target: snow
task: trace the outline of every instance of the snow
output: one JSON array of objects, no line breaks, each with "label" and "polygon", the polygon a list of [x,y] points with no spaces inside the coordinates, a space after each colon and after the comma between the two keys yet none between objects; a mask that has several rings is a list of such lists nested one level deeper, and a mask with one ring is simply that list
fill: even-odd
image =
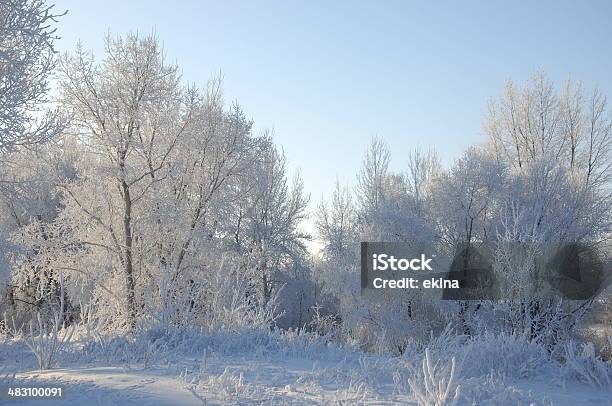
[{"label": "snow", "polygon": [[[202,403],[175,379],[169,376],[164,376],[161,370],[130,370],[120,367],[78,367],[70,369],[62,369],[31,372],[17,375],[17,379],[23,379],[27,385],[60,385],[66,388],[65,398],[61,400],[54,400],[54,404],[76,405],[91,404],[104,405],[109,404],[146,405],[201,405]],[[19,400],[8,404],[31,405],[41,404],[39,400],[23,401]]]},{"label": "snow", "polygon": [[[200,405],[245,404],[396,404],[417,405],[406,379],[411,365],[418,365],[421,360],[362,353],[351,349],[313,352],[304,347],[304,353],[281,351],[250,352],[246,346],[244,355],[232,355],[221,349],[200,351],[195,344],[193,353],[172,354],[161,352],[145,364],[141,362],[126,363],[115,361],[107,362],[97,357],[93,358],[75,352],[64,355],[61,362],[67,366],[45,371],[31,371],[17,373],[15,385],[61,385],[66,387],[65,398],[48,403],[60,405]],[[457,404],[534,405],[601,405],[612,404],[612,389],[593,388],[575,381],[559,379],[552,370],[542,369],[540,374],[522,379],[493,374],[469,377],[468,372],[459,381],[462,397]],[[12,371],[27,369],[34,361],[22,346],[14,343],[2,348],[0,361]],[[41,400],[21,400],[4,403],[10,405],[41,405]]]}]

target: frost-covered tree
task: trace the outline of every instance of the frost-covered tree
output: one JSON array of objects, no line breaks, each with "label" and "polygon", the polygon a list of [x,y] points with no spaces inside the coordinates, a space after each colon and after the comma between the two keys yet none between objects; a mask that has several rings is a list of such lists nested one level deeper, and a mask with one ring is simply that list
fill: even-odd
[{"label": "frost-covered tree", "polygon": [[500,165],[504,166],[509,177],[500,212],[509,213],[519,211],[521,215],[512,215],[523,236],[549,243],[567,241],[596,243],[609,237],[611,199],[610,186],[612,171],[612,117],[606,105],[606,98],[597,91],[585,98],[581,84],[568,81],[561,91],[556,91],[553,83],[540,72],[520,92],[511,81],[506,86],[504,94],[496,101],[491,102],[485,120],[484,130],[488,137],[487,148],[494,154]]},{"label": "frost-covered tree", "polygon": [[459,246],[462,242],[469,243],[476,241],[486,241],[492,232],[491,213],[494,206],[494,197],[498,195],[505,182],[505,169],[494,157],[481,147],[472,147],[465,152],[462,157],[457,160],[451,170],[435,179],[432,183],[432,192],[433,198],[431,207],[439,232],[439,238],[452,248]]},{"label": "frost-covered tree", "polygon": [[26,267],[31,277],[27,286],[17,280],[11,273],[10,259],[21,247],[10,240],[10,234],[34,221],[50,222],[58,208],[58,201],[50,175],[60,173],[62,160],[58,155],[58,147],[40,145],[56,136],[65,124],[58,111],[49,109],[49,82],[56,63],[53,43],[57,38],[55,24],[61,15],[53,12],[53,6],[39,0],[9,0],[0,2],[0,228],[0,307],[12,313],[19,303],[28,310],[39,308],[46,298],[40,291],[46,291],[52,278],[39,278],[41,274],[31,275],[32,267]]},{"label": "frost-covered tree", "polygon": [[388,147],[381,138],[373,138],[363,159],[362,167],[359,173],[357,187],[356,191],[359,204],[364,215],[373,210],[377,209],[384,196],[384,187],[387,180],[389,161],[390,163],[390,153]]},{"label": "frost-covered tree", "polygon": [[329,205],[323,200],[318,207],[315,222],[318,234],[324,244],[323,253],[327,259],[336,261],[341,260],[354,260],[354,248],[358,242],[358,238],[356,224],[356,211],[350,190],[346,187],[342,187],[337,180],[336,185]]},{"label": "frost-covered tree", "polygon": [[256,162],[254,169],[253,189],[249,197],[247,229],[246,227],[248,252],[256,259],[261,280],[258,284],[262,302],[267,303],[273,290],[279,287],[274,281],[275,272],[305,253],[304,240],[309,237],[299,229],[299,225],[306,217],[306,208],[310,197],[303,193],[303,183],[299,175],[295,176],[291,185],[287,179],[286,168],[286,157],[272,142],[271,138],[265,138],[259,151],[260,157]]},{"label": "frost-covered tree", "polygon": [[441,164],[436,150],[431,148],[425,151],[421,150],[419,147],[411,151],[408,156],[408,170],[406,176],[406,181],[410,192],[414,199],[416,207],[419,212],[423,211],[425,202],[431,195],[430,191],[433,180],[438,176],[441,171]]},{"label": "frost-covered tree", "polygon": [[[29,247],[21,243],[20,238],[12,238],[35,223],[40,227],[41,231],[56,219],[62,205],[56,185],[58,179],[73,179],[74,175],[73,157],[65,151],[63,143],[52,143],[9,153],[8,158],[11,164],[4,167],[4,180],[0,186],[0,280],[5,293],[0,301],[0,308],[11,314],[22,311],[26,315],[34,311],[39,311],[50,304],[59,302],[59,281],[57,272],[48,267],[42,267],[32,261],[37,254],[38,247]],[[23,258],[15,264],[10,264],[17,253]]]},{"label": "frost-covered tree", "polygon": [[[134,326],[137,314],[135,276],[141,250],[147,247],[141,221],[149,208],[146,202],[157,183],[168,175],[169,161],[180,139],[192,122],[195,99],[194,92],[180,85],[177,67],[166,63],[157,39],[151,36],[145,37],[130,34],[123,38],[106,37],[105,59],[99,64],[79,46],[74,56],[66,56],[61,63],[62,106],[71,112],[73,118],[70,131],[78,139],[83,151],[79,164],[79,180],[63,186],[66,197],[66,210],[62,219],[73,222],[69,227],[76,233],[80,233],[79,240],[92,249],[103,249],[112,259],[109,264],[117,278],[116,283],[122,286],[124,313],[128,325]],[[106,261],[99,259],[95,268],[106,266]]]},{"label": "frost-covered tree", "polygon": [[[153,186],[148,211],[150,215],[142,227],[147,227],[150,243],[149,254],[143,258],[147,269],[146,290],[159,291],[159,281],[167,279],[168,284],[161,297],[164,307],[186,292],[191,295],[207,284],[207,275],[216,272],[224,252],[232,250],[227,247],[241,241],[241,231],[232,232],[231,227],[233,208],[239,207],[250,191],[249,184],[245,179],[249,177],[258,143],[251,135],[251,121],[246,118],[240,107],[236,104],[226,111],[223,103],[220,80],[216,78],[211,81],[202,96],[195,102],[192,114],[192,125],[187,128],[176,148],[167,177]],[[239,258],[232,258],[239,262]]]},{"label": "frost-covered tree", "polygon": [[318,237],[322,244],[322,259],[314,271],[314,277],[318,292],[316,299],[317,304],[316,317],[313,322],[316,329],[324,334],[337,333],[330,330],[336,325],[334,316],[345,318],[353,311],[360,294],[360,290],[358,274],[359,254],[359,233],[357,221],[357,209],[350,189],[337,181],[331,200],[327,202],[322,199],[315,214],[315,223]]},{"label": "frost-covered tree", "polygon": [[[610,234],[612,203],[610,192],[610,150],[612,122],[603,96],[595,91],[591,97],[584,97],[580,84],[569,83],[559,92],[543,74],[539,74],[520,91],[510,82],[500,100],[492,101],[483,126],[488,139],[484,144],[470,147],[447,171],[440,168],[434,153],[423,153],[417,149],[410,155],[406,174],[397,174],[389,169],[390,154],[382,141],[376,139],[368,150],[358,177],[356,192],[359,204],[355,211],[356,248],[358,241],[413,241],[420,239],[450,261],[469,244],[487,243],[493,250],[495,279],[506,286],[512,300],[482,302],[450,301],[425,309],[416,299],[386,300],[383,306],[344,294],[340,288],[331,294],[346,301],[351,305],[339,305],[330,299],[349,334],[371,343],[372,337],[357,331],[372,331],[372,326],[385,330],[385,339],[394,346],[401,346],[401,337],[418,317],[427,314],[430,323],[418,325],[426,330],[452,321],[461,334],[477,334],[483,327],[524,334],[532,340],[553,346],[571,331],[590,304],[558,300],[551,296],[535,297],[533,281],[546,279],[545,271],[535,265],[535,260],[543,255],[546,249],[560,244],[577,243],[591,248],[605,257]],[[331,259],[330,250],[338,251],[338,232],[332,209],[340,201],[335,193],[330,203],[322,205],[318,218],[319,233],[325,248],[319,275],[341,274],[345,266]],[[393,320],[385,319],[383,309],[393,309]],[[355,253],[350,261],[358,269],[359,256]],[[323,284],[334,287],[334,278],[326,277]],[[522,247],[527,250],[516,256],[515,247]]]},{"label": "frost-covered tree", "polygon": [[[21,230],[17,238],[28,251],[27,261],[37,266],[64,272],[69,282],[68,292],[73,303],[87,306],[96,305],[118,327],[133,328],[137,322],[157,321],[164,327],[225,322],[217,300],[220,294],[240,300],[239,306],[265,318],[276,307],[283,285],[304,299],[296,317],[287,316],[285,322],[304,325],[310,305],[309,266],[300,225],[308,201],[298,176],[291,185],[287,178],[285,157],[268,135],[252,136],[251,123],[237,103],[228,108],[224,105],[220,78],[214,78],[202,92],[181,85],[175,65],[166,65],[156,38],[129,35],[124,38],[107,38],[105,58],[99,63],[79,47],[73,56],[64,56],[61,65],[62,107],[71,113],[73,120],[66,133],[75,155],[75,176],[56,180],[61,196],[61,210],[51,224],[35,223]],[[239,282],[243,293],[235,291],[214,292],[215,288],[232,289],[232,284],[219,284],[220,267],[228,278]]]},{"label": "frost-covered tree", "polygon": [[520,169],[529,163],[538,159],[556,160],[561,165],[581,174],[585,183],[601,185],[610,181],[612,166],[611,160],[612,146],[612,117],[607,107],[607,98],[596,89],[589,96],[585,96],[581,83],[568,81],[561,92],[557,92],[553,83],[541,72],[534,75],[532,81],[519,90],[511,80],[507,83],[503,95],[497,100],[492,100],[489,104],[483,127],[489,141],[499,158]]},{"label": "frost-covered tree", "polygon": [[429,208],[432,181],[438,176],[439,164],[434,151],[423,154],[417,150],[412,153],[407,174],[397,174],[389,171],[390,153],[381,139],[374,139],[366,152],[358,177],[356,190],[358,205],[353,206],[351,193],[337,185],[330,202],[321,204],[317,212],[317,229],[324,246],[322,262],[317,269],[316,278],[323,294],[317,301],[325,306],[318,310],[323,319],[335,313],[341,321],[346,334],[359,339],[365,347],[401,352],[405,350],[408,340],[423,335],[427,336],[431,308],[410,293],[366,298],[362,296],[359,284],[360,241],[406,242],[416,243],[414,248],[431,246],[435,241],[436,232]]},{"label": "frost-covered tree", "polygon": [[57,38],[55,24],[62,14],[53,13],[53,5],[48,4],[43,0],[5,0],[0,3],[0,152],[5,152],[19,146],[40,143],[54,136],[62,127],[57,111],[45,110],[48,100],[49,80],[56,63],[53,43]]}]

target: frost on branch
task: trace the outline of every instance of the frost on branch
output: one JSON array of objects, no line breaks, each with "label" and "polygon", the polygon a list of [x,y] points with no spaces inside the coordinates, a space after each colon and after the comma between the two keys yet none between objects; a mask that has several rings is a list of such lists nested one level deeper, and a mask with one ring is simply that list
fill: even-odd
[{"label": "frost on branch", "polygon": [[56,63],[53,42],[57,38],[55,24],[63,14],[53,13],[53,5],[47,5],[44,0],[5,0],[0,3],[0,154],[19,146],[40,143],[56,135],[64,125],[58,111],[47,110],[45,105],[48,101],[49,79]]}]

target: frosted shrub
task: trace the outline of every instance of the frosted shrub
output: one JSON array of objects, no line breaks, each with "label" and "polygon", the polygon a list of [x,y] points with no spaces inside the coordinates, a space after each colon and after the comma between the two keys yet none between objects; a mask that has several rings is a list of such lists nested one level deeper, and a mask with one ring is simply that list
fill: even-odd
[{"label": "frosted shrub", "polygon": [[342,324],[340,318],[334,314],[321,314],[321,306],[317,305],[313,307],[314,314],[309,324],[312,329],[322,337],[323,337],[329,341],[338,343],[342,342],[343,337]]},{"label": "frosted shrub", "polygon": [[285,356],[306,358],[311,359],[319,359],[322,357],[329,359],[333,359],[340,358],[343,353],[340,349],[339,345],[334,344],[318,334],[313,332],[308,332],[303,329],[283,331],[276,328],[272,333],[274,350],[280,352]]},{"label": "frosted shrub", "polygon": [[430,335],[424,346],[416,349],[422,352],[425,348],[429,349],[430,353],[444,355],[446,355],[451,352],[456,353],[464,348],[469,339],[468,336],[462,335],[457,335],[451,322],[438,334],[436,334],[432,331],[430,331]]},{"label": "frosted shrub", "polygon": [[82,302],[79,307],[80,311],[79,317],[80,321],[78,327],[76,339],[82,339],[83,345],[82,349],[84,354],[90,356],[102,355],[108,365],[111,361],[111,354],[109,350],[109,343],[110,339],[108,333],[109,325],[107,317],[91,304],[84,305]]},{"label": "frosted shrub", "polygon": [[215,389],[217,389],[224,399],[231,399],[238,396],[242,391],[244,387],[243,376],[241,372],[238,376],[230,372],[227,367],[222,374],[218,376],[213,376],[209,377],[207,384],[208,385]]},{"label": "frosted shrub", "polygon": [[[471,337],[454,335],[450,326],[437,336],[432,336],[427,346],[429,352],[439,358],[445,358],[456,357],[462,366],[462,374],[465,378],[472,377],[478,377],[492,373],[517,378],[525,378],[535,375],[540,369],[545,368],[551,363],[549,355],[543,346],[529,341],[525,337],[501,333],[495,334],[487,332]],[[412,357],[416,354],[412,351],[407,355]]]},{"label": "frosted shrub", "polygon": [[485,333],[466,341],[464,346],[457,348],[455,353],[461,354],[462,368],[464,377],[475,377],[494,372],[513,378],[527,378],[535,375],[542,369],[552,364],[546,350],[543,346],[530,342],[524,337],[514,335]]},{"label": "frosted shrub", "polygon": [[[504,377],[494,373],[485,376],[469,378],[462,381],[461,390],[461,395],[465,404],[478,405],[526,405],[539,404],[530,390],[523,390],[510,384]],[[544,406],[548,403],[540,403]]]},{"label": "frosted shrub", "polygon": [[52,368],[56,360],[57,355],[62,352],[71,339],[75,329],[74,324],[68,328],[64,325],[65,296],[63,279],[60,274],[60,285],[58,309],[52,307],[50,313],[42,318],[40,312],[36,312],[36,322],[31,319],[29,323],[29,331],[25,338],[25,342],[31,352],[35,355],[40,370]]},{"label": "frosted shrub", "polygon": [[604,361],[595,354],[595,349],[592,343],[586,343],[579,345],[572,341],[565,343],[564,352],[565,364],[562,369],[562,376],[577,380],[592,386],[602,388],[612,388],[612,363]]},{"label": "frosted shrub", "polygon": [[332,396],[331,404],[338,405],[349,405],[360,404],[364,403],[367,399],[369,392],[366,384],[362,382],[357,381],[357,382],[351,380],[348,384],[346,388],[341,388],[335,391]]},{"label": "frosted shrub", "polygon": [[429,352],[426,348],[422,364],[422,369],[419,374],[416,370],[415,376],[408,380],[409,385],[418,404],[422,406],[441,406],[454,405],[458,402],[460,395],[460,385],[456,384],[457,375],[457,371],[455,358],[453,357],[450,364],[443,365],[439,360],[433,363]]},{"label": "frosted shrub", "polygon": [[149,305],[150,307],[151,321],[156,329],[168,331],[173,327],[182,327],[192,325],[194,321],[196,307],[194,303],[199,303],[203,300],[194,288],[184,281],[172,276],[170,268],[166,266],[161,269],[157,288],[158,294],[151,298]]},{"label": "frosted shrub", "polygon": [[266,302],[259,303],[253,300],[252,281],[256,279],[255,270],[248,265],[244,269],[230,264],[224,257],[220,264],[209,277],[207,294],[208,300],[204,323],[211,330],[218,329],[236,332],[246,329],[261,329],[268,330],[276,320],[279,314],[277,307],[279,290],[273,292]]},{"label": "frosted shrub", "polygon": [[229,370],[229,368],[225,368],[224,372],[220,375],[217,376],[213,375],[204,379],[197,385],[197,389],[203,391],[210,393],[214,393],[216,397],[220,398],[223,402],[234,401],[241,399],[251,399],[262,395],[255,386],[252,385],[245,382],[242,373],[237,374]]},{"label": "frosted shrub", "polygon": [[63,312],[53,312],[49,323],[44,323],[39,313],[37,313],[37,326],[31,319],[29,327],[29,333],[26,337],[25,341],[31,352],[35,355],[39,369],[43,370],[51,368],[55,362],[58,354],[63,351],[66,345],[70,340],[74,331],[74,326],[65,330],[62,322],[63,316]]}]

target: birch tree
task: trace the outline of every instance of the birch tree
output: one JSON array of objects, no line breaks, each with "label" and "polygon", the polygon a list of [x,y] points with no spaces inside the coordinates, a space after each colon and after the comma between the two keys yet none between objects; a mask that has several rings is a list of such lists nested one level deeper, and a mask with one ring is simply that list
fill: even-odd
[{"label": "birch tree", "polygon": [[596,89],[586,97],[581,83],[568,80],[561,91],[557,91],[554,85],[541,71],[520,89],[511,81],[507,82],[503,95],[496,100],[490,100],[484,122],[483,129],[498,157],[519,169],[538,159],[556,160],[559,165],[567,166],[573,172],[580,175],[585,185],[599,187],[609,182],[612,170],[612,117],[607,106],[607,98]]},{"label": "birch tree", "polygon": [[79,223],[71,226],[84,232],[85,241],[90,241],[92,247],[104,248],[111,255],[113,272],[121,273],[124,292],[125,316],[129,326],[135,326],[137,311],[135,280],[136,256],[147,237],[141,234],[141,219],[147,214],[142,211],[154,185],[167,175],[169,160],[182,136],[191,123],[195,93],[180,86],[177,66],[166,63],[158,41],[154,36],[140,37],[130,33],[124,38],[106,37],[104,61],[98,63],[79,46],[74,55],[63,57],[61,64],[62,105],[73,115],[71,131],[78,140],[84,151],[80,164],[80,177],[77,182],[64,185],[68,209],[80,214]]}]

